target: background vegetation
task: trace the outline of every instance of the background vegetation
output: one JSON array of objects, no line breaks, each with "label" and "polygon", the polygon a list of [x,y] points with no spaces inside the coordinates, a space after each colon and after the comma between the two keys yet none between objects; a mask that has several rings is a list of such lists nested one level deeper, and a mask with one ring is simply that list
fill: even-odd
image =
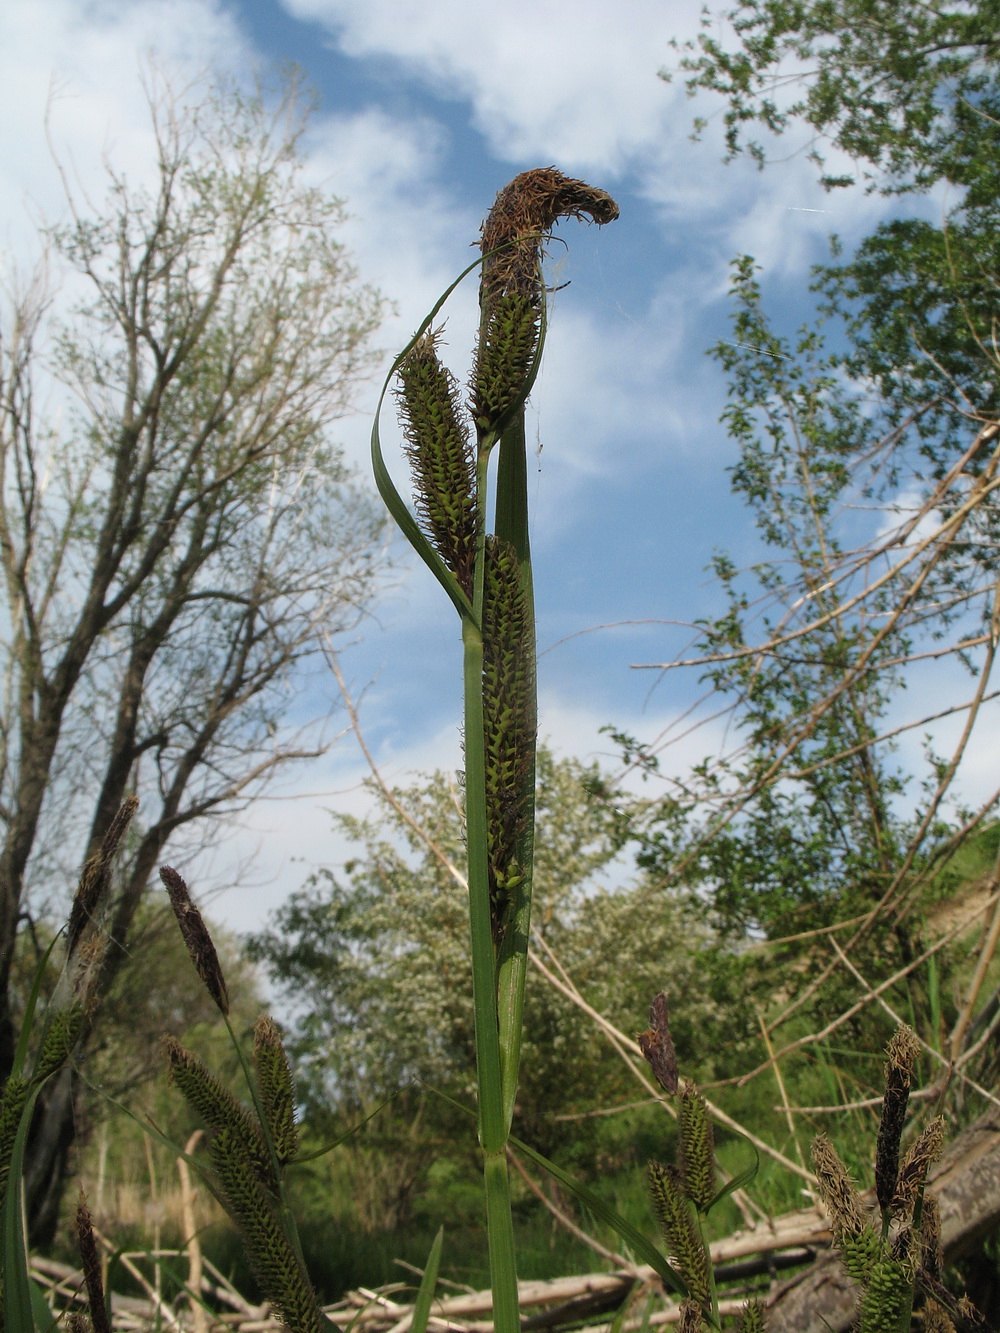
[{"label": "background vegetation", "polygon": [[[991,7],[745,0],[721,46],[711,25],[683,56],[688,78],[726,98],[732,152],[748,146],[765,167],[771,137],[805,123],[830,189],[859,173],[874,190],[919,196],[946,181],[956,202],[941,219],[892,221],[815,273],[815,316],[790,333],[772,327],[749,255],[733,262],[733,340],[714,349],[730,386],[724,425],[740,451],[730,481],[758,525],[761,558],[743,570],[723,551],[714,562],[726,612],[697,626],[689,653],[650,669],[696,672],[705,685],[705,716],[729,715],[728,747],[678,774],[661,739],[614,732],[623,760],[617,775],[540,753],[534,929],[516,1135],[573,1172],[645,1231],[654,1229],[642,1171],[649,1156],[665,1156],[674,1131],[629,1044],[657,990],[668,993],[681,1066],[763,1151],[752,1203],[739,1196],[711,1217],[717,1232],[812,1199],[807,1147],[815,1129],[831,1127],[847,1163],[867,1171],[886,1039],[902,1018],[921,1042],[915,1129],[937,1108],[956,1131],[998,1094],[1000,791],[972,808],[961,795],[963,764],[990,711],[1000,614],[997,574],[997,43]],[[106,1222],[154,1242],[182,1239],[170,1157],[109,1105],[108,1096],[142,1108],[181,1144],[196,1126],[154,1078],[153,1034],[166,1027],[220,1068],[222,1044],[180,946],[141,893],[170,836],[182,825],[238,806],[275,765],[317,749],[287,734],[283,711],[290,675],[373,596],[380,527],[325,434],[365,369],[380,298],[358,284],[335,238],[341,207],[300,184],[294,104],[215,99],[195,109],[155,99],[162,154],[159,196],[135,196],[113,175],[105,212],[48,236],[91,293],[57,324],[38,285],[19,293],[5,317],[2,351],[5,653],[0,1026],[13,1030],[32,964],[54,929],[56,900],[31,890],[94,852],[123,794],[147,797],[107,930],[114,947],[73,1073],[41,1109],[27,1173],[37,1238],[61,1248],[60,1187],[78,1171]],[[391,791],[374,772],[370,819],[336,818],[357,849],[346,867],[314,877],[225,965],[248,1032],[267,978],[291,1035],[307,1144],[317,1147],[360,1129],[293,1179],[307,1258],[324,1296],[394,1278],[393,1259],[422,1263],[438,1225],[447,1227],[446,1275],[479,1288],[486,1280],[476,1142],[471,1122],[438,1092],[467,1105],[474,1091],[460,784],[443,772]],[[518,1158],[514,1173],[522,1278],[606,1267],[619,1244],[611,1232]],[[31,412],[33,375],[54,376],[76,403],[62,435]],[[946,714],[959,720],[952,749],[905,764],[897,745]],[[997,1318],[996,1237],[973,1259],[973,1295]],[[233,1238],[209,1209],[206,1248],[247,1285]],[[746,1143],[719,1130],[719,1162],[731,1174],[746,1165]],[[86,828],[67,796],[94,793]],[[58,480],[44,495],[36,483],[44,467]]]}]

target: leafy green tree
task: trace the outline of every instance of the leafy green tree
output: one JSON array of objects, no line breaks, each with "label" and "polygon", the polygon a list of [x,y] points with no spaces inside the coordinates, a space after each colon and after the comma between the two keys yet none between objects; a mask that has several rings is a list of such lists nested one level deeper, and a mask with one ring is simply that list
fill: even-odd
[{"label": "leafy green tree", "polygon": [[[740,572],[724,554],[715,561],[728,611],[701,626],[700,651],[688,659],[730,702],[739,744],[699,765],[682,794],[662,804],[648,831],[643,860],[668,880],[688,877],[708,891],[726,929],[777,938],[864,916],[850,940],[873,980],[914,959],[924,938],[919,923],[946,881],[941,867],[996,804],[996,793],[965,809],[960,786],[963,762],[988,723],[996,640],[996,475],[1000,427],[991,294],[996,288],[996,36],[992,6],[974,3],[937,9],[864,0],[787,4],[782,0],[747,0],[727,12],[722,32],[709,21],[682,61],[692,91],[711,88],[724,95],[729,152],[747,147],[764,166],[766,153],[744,133],[756,123],[777,136],[802,124],[854,159],[873,190],[916,193],[941,182],[955,187],[943,226],[912,217],[885,223],[846,261],[816,270],[822,317],[790,337],[778,336],[764,310],[752,259],[735,264],[733,339],[714,348],[730,380],[724,421],[740,452],[731,478],[756,520],[764,551],[752,570]],[[961,721],[949,754],[937,755],[926,738],[923,770],[893,759],[895,741],[946,716]],[[810,983],[803,988],[830,1017],[845,996]],[[967,1016],[959,1001],[950,1038],[959,1044]],[[809,957],[830,957],[823,937],[813,937]],[[633,744],[632,753],[649,768],[656,758]],[[912,976],[907,1002],[922,998]],[[825,176],[830,188],[854,178]]]},{"label": "leafy green tree", "polygon": [[[997,74],[1000,56],[995,7],[989,0],[929,6],[920,0],[740,0],[734,7],[720,12],[705,11],[699,36],[685,45],[681,63],[689,93],[704,89],[721,93],[726,101],[726,141],[730,156],[746,150],[762,165],[766,162],[766,146],[746,134],[756,125],[777,137],[801,122],[812,132],[811,153],[822,169],[824,141],[850,158],[873,187],[887,192],[922,190],[941,180],[974,188],[995,171],[998,125]],[[853,173],[823,177],[829,187],[853,183]]]},{"label": "leafy green tree", "polygon": [[[288,724],[290,692],[330,636],[354,627],[374,589],[382,520],[354,484],[331,432],[373,364],[370,340],[382,310],[381,298],[359,282],[337,235],[344,206],[302,180],[303,109],[291,83],[272,98],[220,87],[178,96],[162,86],[149,98],[155,143],[148,188],[109,169],[103,205],[68,199],[70,221],[43,233],[52,267],[72,278],[63,291],[49,293],[40,277],[12,297],[0,318],[0,594],[4,608],[0,764],[0,1076],[14,1050],[10,981],[17,932],[28,914],[62,909],[57,885],[71,885],[129,792],[141,796],[139,834],[106,916],[108,945],[95,993],[105,993],[128,956],[126,935],[151,872],[171,839],[175,857],[196,846],[209,821],[241,809],[277,767],[323,749],[322,734],[310,725],[297,735]],[[73,1133],[73,1094],[66,1074],[47,1091],[36,1125],[27,1178],[29,1200],[55,1200]],[[33,1234],[50,1234],[56,1212],[30,1205]]]}]

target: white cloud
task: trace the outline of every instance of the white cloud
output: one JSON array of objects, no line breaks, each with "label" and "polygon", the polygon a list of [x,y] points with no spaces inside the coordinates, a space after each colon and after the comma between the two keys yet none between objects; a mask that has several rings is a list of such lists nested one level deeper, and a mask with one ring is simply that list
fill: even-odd
[{"label": "white cloud", "polygon": [[620,4],[589,3],[583,13],[575,0],[509,0],[501,9],[460,0],[427,0],[421,5],[378,0],[359,5],[352,0],[284,0],[291,13],[327,24],[345,54],[394,59],[442,96],[469,101],[474,124],[487,139],[495,156],[510,160],[555,158],[563,169],[619,171],[627,159],[670,129],[672,97],[655,73],[670,54],[670,38],[689,34],[697,24],[699,7],[695,0],[665,6],[658,0],[620,0]]},{"label": "white cloud", "polygon": [[104,159],[113,159],[117,171],[141,177],[155,165],[148,111],[139,70],[158,68],[176,80],[198,77],[210,69],[246,72],[254,60],[231,16],[215,0],[136,0],[126,5],[111,3],[84,4],[76,0],[34,0],[30,3],[0,6],[0,191],[8,204],[0,246],[25,253],[38,218],[53,220],[65,215],[64,192],[46,140],[46,121],[53,149],[77,191],[104,193]]}]

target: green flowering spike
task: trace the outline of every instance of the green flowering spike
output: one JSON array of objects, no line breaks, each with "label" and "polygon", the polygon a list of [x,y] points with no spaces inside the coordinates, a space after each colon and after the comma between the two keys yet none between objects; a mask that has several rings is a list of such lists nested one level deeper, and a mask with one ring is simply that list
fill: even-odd
[{"label": "green flowering spike", "polygon": [[678,1110],[680,1134],[679,1151],[679,1163],[685,1191],[700,1212],[705,1213],[714,1199],[716,1191],[713,1132],[709,1121],[705,1099],[691,1080],[682,1079],[679,1088]]},{"label": "green flowering spike", "polygon": [[898,1333],[902,1316],[910,1307],[912,1301],[914,1274],[911,1266],[888,1258],[884,1258],[873,1265],[866,1279],[861,1300],[860,1316],[857,1326],[858,1333]]},{"label": "green flowering spike", "polygon": [[834,1233],[838,1246],[843,1247],[844,1240],[859,1236],[868,1224],[867,1216],[858,1191],[832,1143],[826,1135],[820,1133],[814,1140],[812,1147],[812,1157],[822,1195],[831,1215]]},{"label": "green flowering spike", "polygon": [[264,1294],[291,1333],[320,1333],[323,1321],[316,1295],[293,1249],[275,1216],[268,1198],[252,1171],[248,1170],[244,1149],[234,1128],[223,1128],[210,1143],[211,1159],[231,1213],[243,1233],[247,1258]]},{"label": "green flowering spike", "polygon": [[484,319],[477,344],[471,381],[471,406],[474,421],[481,434],[500,432],[513,408],[523,399],[527,382],[537,350],[540,331],[540,301],[518,291],[499,294],[491,303]]},{"label": "green flowering spike", "polygon": [[690,1298],[703,1309],[709,1306],[711,1295],[711,1278],[706,1251],[697,1223],[693,1207],[685,1192],[678,1169],[652,1160],[648,1167],[648,1177],[653,1206],[661,1227],[668,1253],[677,1267],[688,1289]]},{"label": "green flowering spike", "polygon": [[254,1172],[271,1186],[275,1185],[268,1152],[260,1129],[247,1109],[222,1084],[202,1061],[169,1035],[162,1040],[170,1066],[171,1078],[193,1110],[217,1133],[231,1130],[243,1156],[244,1164],[251,1166]]},{"label": "green flowering spike", "polygon": [[529,611],[516,552],[510,544],[492,536],[487,541],[483,633],[483,702],[488,854],[494,939],[502,934],[509,897],[520,882],[522,872],[516,861],[516,847],[526,819],[536,723],[534,699],[534,665]]},{"label": "green flowering spike", "polygon": [[884,1213],[889,1209],[895,1189],[898,1169],[900,1143],[905,1121],[909,1093],[919,1047],[911,1029],[901,1026],[892,1037],[887,1050],[888,1058],[885,1070],[885,1087],[876,1147],[875,1166],[875,1188],[879,1205]]},{"label": "green flowering spike", "polygon": [[29,1091],[29,1083],[25,1080],[12,1076],[7,1081],[0,1102],[0,1202],[4,1198],[10,1171],[11,1160],[18,1129]]},{"label": "green flowering spike", "polygon": [[476,463],[460,403],[457,382],[436,354],[439,331],[425,333],[416,343],[399,368],[397,398],[414,483],[415,507],[431,544],[455,576],[466,595],[471,598],[479,519],[476,498]]},{"label": "green flowering spike", "polygon": [[84,1017],[83,1004],[75,1003],[53,1014],[44,1035],[36,1064],[35,1079],[43,1080],[60,1068],[68,1058],[80,1034]]},{"label": "green flowering spike", "polygon": [[767,1327],[765,1312],[766,1308],[763,1302],[759,1300],[751,1300],[746,1305],[742,1313],[738,1327],[738,1333],[766,1333]]},{"label": "green flowering spike", "polygon": [[925,1128],[911,1146],[899,1168],[894,1192],[889,1205],[890,1214],[895,1218],[912,1219],[929,1166],[940,1154],[944,1145],[944,1119],[939,1116],[932,1120]]},{"label": "green flowering spike", "polygon": [[856,1282],[863,1285],[868,1274],[879,1260],[882,1253],[882,1244],[880,1236],[871,1225],[866,1225],[858,1235],[849,1237],[835,1231],[835,1238],[847,1273]]},{"label": "green flowering spike", "polygon": [[268,1014],[262,1014],[255,1025],[253,1055],[264,1113],[278,1162],[283,1166],[295,1159],[298,1149],[298,1136],[294,1113],[295,1105],[294,1083],[278,1026]]}]

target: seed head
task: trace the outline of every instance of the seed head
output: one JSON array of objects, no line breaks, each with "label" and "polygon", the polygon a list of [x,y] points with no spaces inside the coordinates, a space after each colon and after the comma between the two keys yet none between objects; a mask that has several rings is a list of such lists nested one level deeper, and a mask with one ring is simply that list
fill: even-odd
[{"label": "seed head", "polygon": [[650,1161],[648,1169],[649,1184],[654,1210],[658,1218],[668,1252],[675,1262],[691,1298],[703,1308],[708,1304],[710,1296],[710,1276],[705,1248],[696,1223],[694,1209],[684,1189],[682,1178],[677,1168]]},{"label": "seed head", "polygon": [[814,1140],[812,1147],[812,1157],[823,1197],[831,1216],[835,1238],[842,1249],[844,1240],[860,1236],[868,1224],[866,1213],[855,1185],[832,1143],[826,1135],[820,1133]]},{"label": "seed head", "polygon": [[675,1048],[669,1028],[669,1015],[666,995],[661,991],[653,1000],[649,1013],[650,1028],[638,1036],[637,1040],[644,1056],[661,1086],[670,1094],[676,1093],[678,1086],[678,1069]]},{"label": "seed head", "polygon": [[176,870],[164,865],[160,870],[160,878],[167,890],[172,908],[190,957],[205,987],[223,1015],[228,1015],[230,1006],[225,979],[212,938],[199,910],[192,900],[186,882]]},{"label": "seed head", "polygon": [[509,896],[521,879],[517,860],[519,840],[527,822],[536,720],[534,702],[534,647],[524,581],[515,550],[510,543],[491,536],[487,541],[483,633],[483,701],[488,850],[495,939],[502,932]]},{"label": "seed head", "polygon": [[934,1118],[925,1128],[911,1146],[900,1165],[893,1195],[889,1204],[889,1213],[895,1218],[912,1219],[929,1167],[940,1154],[944,1145],[944,1122],[941,1116]]},{"label": "seed head", "polygon": [[87,860],[81,873],[71,910],[67,931],[67,956],[72,957],[88,923],[96,918],[106,897],[115,856],[139,804],[139,797],[131,796],[125,800],[110,824],[98,852]]},{"label": "seed head", "polygon": [[111,1325],[108,1318],[102,1271],[92,1219],[84,1192],[80,1190],[75,1228],[87,1293],[91,1320],[95,1333],[111,1333]]},{"label": "seed head", "polygon": [[320,1333],[323,1323],[316,1294],[274,1213],[271,1203],[252,1173],[247,1171],[245,1155],[236,1130],[226,1127],[215,1136],[210,1145],[211,1159],[231,1213],[243,1234],[247,1257],[263,1292],[291,1333]]},{"label": "seed head", "polygon": [[291,1071],[278,1026],[268,1014],[262,1014],[254,1027],[253,1055],[264,1113],[278,1162],[283,1166],[294,1159],[298,1150],[298,1136],[295,1120],[295,1092]]},{"label": "seed head", "polygon": [[885,1070],[885,1090],[876,1147],[875,1168],[875,1187],[880,1208],[885,1212],[889,1207],[895,1190],[899,1159],[899,1151],[915,1063],[919,1048],[914,1033],[907,1027],[901,1026],[891,1038],[888,1048],[888,1059]]},{"label": "seed head", "polygon": [[397,398],[414,484],[416,510],[429,540],[448,568],[454,573],[467,596],[471,597],[478,530],[475,459],[459,398],[457,382],[438,357],[437,346],[441,332],[426,332],[415,344],[399,368]]},{"label": "seed head", "polygon": [[678,1105],[679,1129],[679,1164],[686,1194],[700,1212],[707,1212],[716,1195],[713,1134],[704,1097],[691,1080],[685,1078],[680,1081]]}]

